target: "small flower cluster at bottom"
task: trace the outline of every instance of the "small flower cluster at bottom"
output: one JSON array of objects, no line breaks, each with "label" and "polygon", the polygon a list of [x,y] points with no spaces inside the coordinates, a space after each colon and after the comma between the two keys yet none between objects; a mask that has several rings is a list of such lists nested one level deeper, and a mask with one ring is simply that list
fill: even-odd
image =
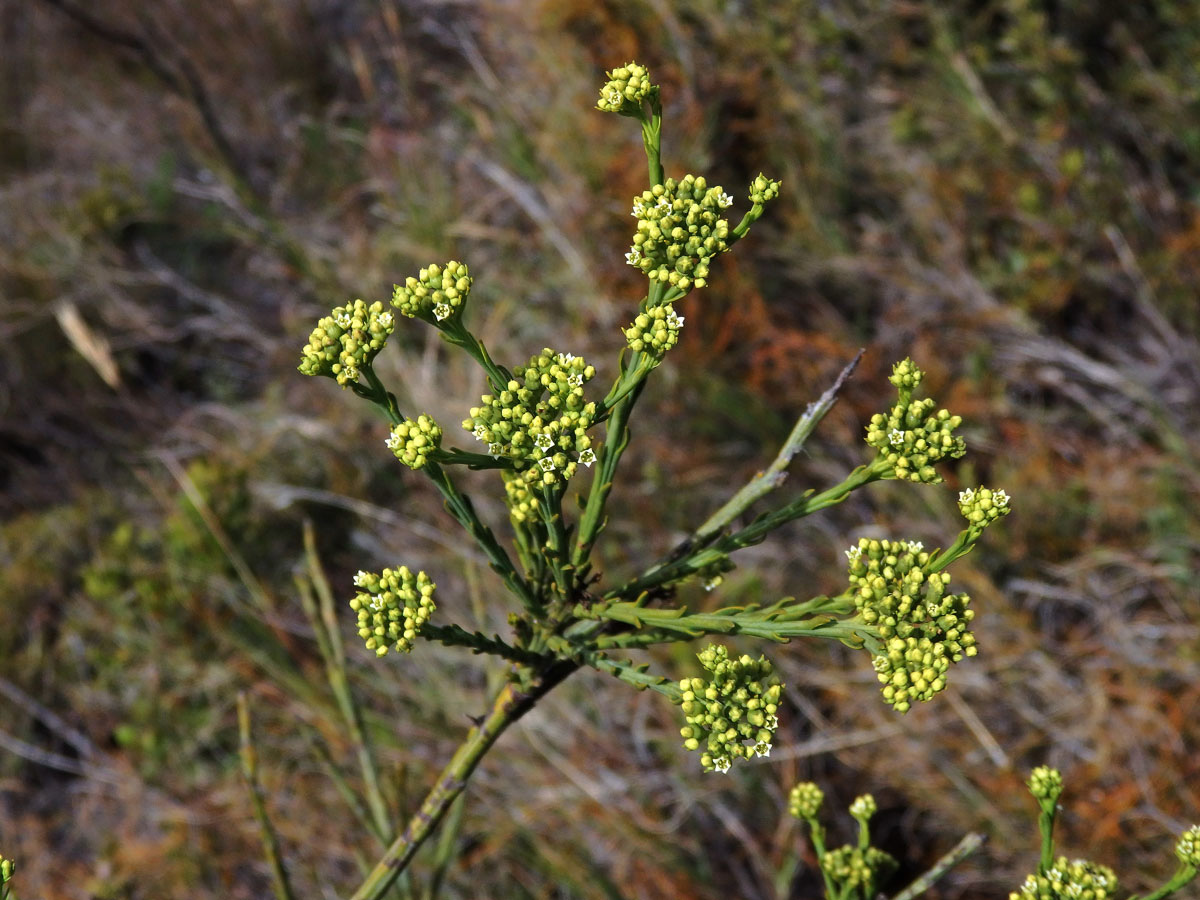
[{"label": "small flower cluster at bottom", "polygon": [[705,771],[728,772],[734,759],[768,755],[778,722],[777,713],[781,689],[770,662],[761,656],[756,660],[747,655],[732,660],[724,646],[710,645],[697,655],[704,669],[711,673],[711,682],[700,678],[685,678],[680,682],[681,704],[687,724],[680,732],[687,750],[705,749],[700,760]]},{"label": "small flower cluster at bottom", "polygon": [[434,600],[435,585],[424,572],[412,573],[405,565],[396,569],[386,568],[378,574],[359,571],[353,580],[359,591],[348,605],[357,612],[358,633],[364,640],[366,647],[382,657],[391,649],[406,653],[411,651],[415,639],[436,608]]},{"label": "small flower cluster at bottom", "polygon": [[859,823],[859,840],[857,846],[847,845],[831,850],[825,850],[824,839],[825,831],[817,819],[825,796],[820,788],[812,782],[804,782],[793,786],[789,798],[789,813],[809,826],[819,865],[827,880],[835,889],[831,897],[858,897],[873,898],[877,895],[879,886],[897,869],[897,861],[888,853],[870,845],[870,820],[877,811],[877,804],[870,794],[861,795],[854,800],[849,808],[850,815]]},{"label": "small flower cluster at bottom", "polygon": [[1009,900],[1107,900],[1115,895],[1117,888],[1116,874],[1106,866],[1081,859],[1070,861],[1065,857],[1058,857],[1047,872],[1029,875],[1019,890],[1010,893]]}]

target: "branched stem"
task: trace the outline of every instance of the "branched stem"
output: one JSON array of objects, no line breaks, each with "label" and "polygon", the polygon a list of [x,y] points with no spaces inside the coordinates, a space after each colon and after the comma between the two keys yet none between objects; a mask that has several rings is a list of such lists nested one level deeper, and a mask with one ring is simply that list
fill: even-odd
[{"label": "branched stem", "polygon": [[506,684],[498,693],[488,714],[472,728],[402,833],[388,848],[361,885],[352,896],[350,900],[379,900],[409,863],[418,849],[430,837],[453,802],[463,791],[469,778],[480,761],[503,732],[536,704],[538,700],[577,669],[577,664],[570,662],[558,662],[542,672],[529,674],[523,689],[512,683]]},{"label": "branched stem", "polygon": [[515,569],[507,553],[496,539],[490,528],[479,519],[469,498],[459,492],[444,470],[438,464],[430,462],[423,469],[444,498],[448,511],[472,536],[487,556],[491,566],[502,578],[512,594],[521,600],[526,609],[533,611],[540,610],[540,603],[527,583]]}]

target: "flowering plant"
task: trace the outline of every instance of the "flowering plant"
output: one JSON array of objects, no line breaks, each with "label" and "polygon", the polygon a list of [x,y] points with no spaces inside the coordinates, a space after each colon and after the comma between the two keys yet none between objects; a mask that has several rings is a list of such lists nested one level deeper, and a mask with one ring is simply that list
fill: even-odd
[{"label": "flowering plant", "polygon": [[[461,450],[429,414],[404,412],[373,366],[398,321],[386,303],[357,300],[320,319],[302,353],[301,373],[331,378],[380,410],[391,426],[383,442],[399,462],[429,479],[451,515],[481,550],[514,601],[509,637],[479,635],[439,619],[434,578],[397,564],[378,573],[358,572],[350,605],[367,649],[380,656],[413,651],[421,638],[498,657],[506,664],[506,679],[487,714],[477,720],[405,829],[393,834],[368,752],[362,759],[375,832],[386,848],[352,900],[383,897],[464,790],[471,773],[502,733],[559,683],[584,666],[606,672],[636,688],[654,690],[682,708],[682,742],[706,772],[727,773],[739,759],[769,755],[780,718],[782,687],[767,656],[736,655],[721,643],[710,643],[697,654],[705,675],[672,680],[626,658],[628,652],[671,642],[737,635],[782,643],[801,637],[834,640],[869,654],[885,702],[901,713],[945,690],[952,666],[978,652],[969,596],[950,591],[948,567],[975,546],[986,528],[1011,510],[1005,491],[978,486],[958,495],[966,526],[945,549],[925,550],[920,541],[862,539],[847,551],[847,587],[837,595],[698,611],[673,603],[679,586],[694,579],[716,588],[738,550],[757,544],[782,525],[840,503],[856,490],[885,479],[939,485],[938,463],[965,454],[960,418],[918,394],[924,373],[908,358],[896,364],[890,379],[897,401],[866,423],[867,460],[834,486],[804,492],[743,521],[743,514],[783,485],[788,465],[833,404],[858,360],[800,417],[776,458],[674,549],[628,581],[608,584],[592,564],[593,550],[605,531],[609,498],[630,438],[630,420],[648,379],[676,345],[685,322],[679,306],[707,285],[712,265],[748,233],[782,186],[760,173],[745,191],[749,207],[733,225],[734,196],[700,176],[667,177],[661,161],[662,95],[644,67],[632,62],[610,72],[596,107],[640,122],[650,185],[631,202],[636,228],[624,259],[646,277],[646,290],[623,333],[625,342],[604,395],[590,388],[603,371],[564,349],[546,348],[511,369],[499,364],[466,324],[473,277],[461,261],[432,264],[396,286],[389,305],[405,317],[418,319],[478,362],[486,387],[460,425],[475,447]],[[830,896],[870,896],[895,862],[869,847],[866,828],[875,803],[863,796],[851,810],[864,829],[860,847],[828,852],[827,883],[843,885]],[[497,471],[509,517],[511,543],[497,535],[454,481],[455,467]],[[332,672],[344,661],[327,612],[312,617]],[[340,697],[349,723],[361,731],[343,676]],[[815,822],[811,797],[796,801],[806,821]]]}]

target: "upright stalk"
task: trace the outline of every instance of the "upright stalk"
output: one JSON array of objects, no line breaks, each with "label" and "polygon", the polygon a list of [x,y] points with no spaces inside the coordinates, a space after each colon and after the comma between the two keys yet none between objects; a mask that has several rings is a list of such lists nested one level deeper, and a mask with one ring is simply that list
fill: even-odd
[{"label": "upright stalk", "polygon": [[540,673],[528,673],[523,685],[513,682],[506,684],[495,697],[490,713],[472,728],[404,830],[388,848],[356,892],[352,895],[351,900],[379,900],[407,866],[423,843],[428,840],[457,797],[461,795],[471,774],[502,733],[535,705],[538,700],[578,668],[578,664],[568,661],[559,661]]}]

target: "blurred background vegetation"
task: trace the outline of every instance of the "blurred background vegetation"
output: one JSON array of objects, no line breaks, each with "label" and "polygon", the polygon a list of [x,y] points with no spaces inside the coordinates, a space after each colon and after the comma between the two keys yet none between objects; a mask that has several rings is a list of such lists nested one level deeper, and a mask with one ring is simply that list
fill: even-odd
[{"label": "blurred background vegetation", "polygon": [[[880,701],[866,657],[820,643],[768,648],[790,687],[776,751],[727,779],[704,775],[680,745],[676,709],[595,673],[576,676],[508,734],[474,777],[441,891],[448,898],[817,897],[810,864],[792,882],[775,874],[798,843],[783,800],[797,779],[818,780],[836,810],[864,790],[878,797],[877,840],[914,876],[972,828],[992,839],[933,896],[1001,899],[1036,862],[1032,804],[1021,784],[1032,765],[1055,764],[1067,778],[1061,850],[1114,865],[1128,890],[1147,890],[1171,869],[1173,836],[1200,815],[1200,304],[1200,9],[1185,0],[1132,3],[657,0],[209,0],[0,0],[0,817],[0,850],[19,861],[21,896],[45,898],[262,898],[270,886],[237,762],[236,692],[248,691],[271,811],[301,897],[343,897],[374,850],[337,791],[335,773],[353,782],[350,754],[293,584],[308,518],[341,600],[354,570],[401,563],[433,573],[446,620],[503,630],[507,611],[496,579],[457,536],[432,494],[383,450],[383,424],[349,394],[294,372],[315,317],[350,298],[385,299],[392,283],[434,260],[466,259],[476,280],[469,323],[509,366],[548,346],[584,354],[607,380],[642,285],[621,259],[629,238],[628,201],[646,179],[636,127],[592,109],[603,70],[636,58],[664,85],[667,174],[703,173],[738,196],[759,170],[784,181],[782,198],[682,309],[689,327],[645,396],[601,564],[614,576],[643,566],[768,460],[792,422],[861,346],[865,361],[791,475],[793,490],[830,484],[864,458],[863,421],[890,402],[889,365],[908,354],[927,370],[929,393],[966,419],[969,451],[941,488],[879,485],[743,554],[713,603],[837,591],[844,582],[843,549],[864,533],[946,544],[957,530],[956,490],[981,481],[1008,489],[1016,509],[954,573],[977,607],[981,655],[957,668],[948,694],[900,718]],[[404,660],[353,658],[396,809],[412,809],[498,676],[476,657],[424,645]],[[381,367],[406,409],[430,412],[450,430],[484,387],[478,373],[419,327],[401,327]],[[694,673],[693,647],[658,653],[654,667],[675,677]],[[505,520],[491,477],[467,478],[493,524]],[[830,840],[851,838],[843,816]]]}]

